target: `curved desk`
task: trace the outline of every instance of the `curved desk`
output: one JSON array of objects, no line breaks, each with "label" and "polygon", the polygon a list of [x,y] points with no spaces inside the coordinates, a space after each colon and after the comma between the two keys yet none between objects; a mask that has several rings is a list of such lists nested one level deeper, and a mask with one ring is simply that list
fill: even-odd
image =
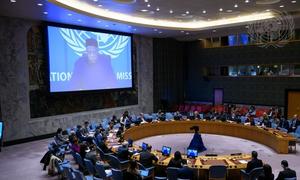
[{"label": "curved desk", "polygon": [[159,135],[169,134],[186,133],[193,133],[190,127],[195,125],[200,127],[200,133],[223,135],[237,137],[245,139],[250,140],[263,144],[272,148],[278,153],[286,154],[290,152],[289,151],[290,145],[296,144],[296,138],[288,134],[275,129],[258,127],[226,122],[214,121],[187,120],[185,121],[173,121],[165,122],[147,123],[132,127],[124,132],[124,138],[126,139],[131,138],[132,140],[136,140],[152,136]]}]

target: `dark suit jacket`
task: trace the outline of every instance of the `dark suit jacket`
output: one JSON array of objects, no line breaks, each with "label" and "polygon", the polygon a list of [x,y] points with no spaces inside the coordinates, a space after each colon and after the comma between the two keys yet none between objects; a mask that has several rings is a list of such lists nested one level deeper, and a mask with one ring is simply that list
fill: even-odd
[{"label": "dark suit jacket", "polygon": [[186,166],[183,167],[178,170],[178,178],[185,179],[193,179],[193,170]]},{"label": "dark suit jacket", "polygon": [[248,162],[246,172],[248,173],[252,170],[256,168],[264,166],[263,165],[263,164],[262,160],[258,159],[252,159],[252,160]]},{"label": "dark suit jacket", "polygon": [[266,177],[264,173],[262,174],[258,177],[258,180],[274,180],[274,174],[271,174],[271,175],[267,177],[267,175]]},{"label": "dark suit jacket", "polygon": [[120,161],[124,161],[129,159],[129,153],[128,148],[123,147],[119,147],[121,148],[118,148],[118,152],[117,155],[120,160]]},{"label": "dark suit jacket", "polygon": [[169,163],[168,166],[169,167],[183,168],[182,167],[183,160],[184,161],[186,161],[182,159],[176,160],[173,158],[172,158]]},{"label": "dark suit jacket", "polygon": [[278,180],[284,180],[286,178],[291,178],[296,177],[296,172],[295,171],[290,169],[291,168],[288,168],[280,172],[277,178],[275,179]]},{"label": "dark suit jacket", "polygon": [[147,168],[154,166],[153,165],[153,163],[151,162],[156,161],[154,162],[158,161],[157,157],[153,154],[148,151],[142,151],[140,154],[140,163]]},{"label": "dark suit jacket", "polygon": [[280,120],[279,127],[284,128],[288,130],[289,130],[289,122],[285,120],[284,122],[284,120]]}]

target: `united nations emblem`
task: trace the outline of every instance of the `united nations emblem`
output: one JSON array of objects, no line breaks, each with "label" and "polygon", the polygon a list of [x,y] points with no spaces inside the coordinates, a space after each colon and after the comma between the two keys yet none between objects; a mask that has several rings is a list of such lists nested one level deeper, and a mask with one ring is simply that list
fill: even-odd
[{"label": "united nations emblem", "polygon": [[99,49],[99,53],[102,54],[108,55],[113,59],[117,58],[124,50],[128,44],[130,40],[131,39],[127,36],[117,35],[102,33],[94,32],[90,32],[81,30],[77,30],[64,28],[60,28],[59,31],[63,38],[67,43],[70,48],[73,49],[76,54],[80,56],[86,51],[85,40],[88,39],[92,38],[96,40],[97,40],[98,45]]},{"label": "united nations emblem", "polygon": [[252,42],[256,44],[261,47],[275,47],[275,48],[284,46],[286,44],[295,37],[294,22],[293,17],[286,12],[282,12],[275,10],[271,10],[274,16],[274,17],[270,19],[262,20],[250,23],[248,26],[248,33]]}]

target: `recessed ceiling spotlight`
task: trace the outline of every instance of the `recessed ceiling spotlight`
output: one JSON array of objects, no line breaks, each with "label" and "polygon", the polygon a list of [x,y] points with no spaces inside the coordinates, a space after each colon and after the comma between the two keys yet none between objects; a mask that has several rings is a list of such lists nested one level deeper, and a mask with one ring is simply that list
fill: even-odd
[{"label": "recessed ceiling spotlight", "polygon": [[157,31],[157,29],[154,29],[154,31]]},{"label": "recessed ceiling spotlight", "polygon": [[183,31],[179,31],[182,33],[186,32],[182,30]]},{"label": "recessed ceiling spotlight", "polygon": [[16,0],[10,0],[11,3],[16,3]]},{"label": "recessed ceiling spotlight", "polygon": [[247,25],[244,27],[247,29],[250,27]]},{"label": "recessed ceiling spotlight", "polygon": [[218,10],[221,12],[224,10],[221,8]]},{"label": "recessed ceiling spotlight", "polygon": [[245,3],[249,3],[250,1],[249,0],[245,0]]},{"label": "recessed ceiling spotlight", "polygon": [[143,9],[139,11],[145,12],[149,11],[147,9]]},{"label": "recessed ceiling spotlight", "polygon": [[100,19],[99,21],[98,19],[97,23],[101,23]]},{"label": "recessed ceiling spotlight", "polygon": [[291,3],[296,3],[296,0],[292,0],[294,1],[291,1]]},{"label": "recessed ceiling spotlight", "polygon": [[282,8],[285,6],[283,5],[278,6],[281,8]]},{"label": "recessed ceiling spotlight", "polygon": [[160,34],[162,34],[162,31],[157,32]]},{"label": "recessed ceiling spotlight", "polygon": [[171,10],[168,12],[172,14],[173,12],[173,10]]},{"label": "recessed ceiling spotlight", "polygon": [[210,21],[212,19],[207,19],[207,21]]},{"label": "recessed ceiling spotlight", "polygon": [[160,8],[158,7],[157,6],[156,11],[160,11]]},{"label": "recessed ceiling spotlight", "polygon": [[100,5],[99,3],[98,7],[102,7],[101,3]]},{"label": "recessed ceiling spotlight", "polygon": [[72,14],[70,13],[68,13],[68,16],[72,16]]},{"label": "recessed ceiling spotlight", "polygon": [[149,4],[147,4],[147,7],[151,7],[151,5]]},{"label": "recessed ceiling spotlight", "polygon": [[109,9],[105,9],[105,11],[109,11]]},{"label": "recessed ceiling spotlight", "polygon": [[215,30],[211,31],[214,33],[217,31]]},{"label": "recessed ceiling spotlight", "polygon": [[105,25],[105,27],[109,27],[109,25]]},{"label": "recessed ceiling spotlight", "polygon": [[184,33],[187,35],[189,35],[189,32]]},{"label": "recessed ceiling spotlight", "polygon": [[229,13],[230,13],[234,11],[229,9],[227,10],[225,11]]},{"label": "recessed ceiling spotlight", "polygon": [[43,6],[43,4],[41,3],[36,4],[39,6]]},{"label": "recessed ceiling spotlight", "polygon": [[79,19],[76,21],[80,22],[83,20]]},{"label": "recessed ceiling spotlight", "polygon": [[145,0],[143,1],[147,3],[148,1],[149,0]]},{"label": "recessed ceiling spotlight", "polygon": [[94,2],[98,2],[98,0],[93,0]]},{"label": "recessed ceiling spotlight", "polygon": [[132,30],[136,31],[138,29],[135,28]]},{"label": "recessed ceiling spotlight", "polygon": [[202,13],[205,14],[206,12],[206,10],[203,10]]},{"label": "recessed ceiling spotlight", "polygon": [[235,4],[234,7],[237,8],[238,6],[238,4]]},{"label": "recessed ceiling spotlight", "polygon": [[128,27],[129,28],[131,28],[130,24]]},{"label": "recessed ceiling spotlight", "polygon": [[188,14],[191,12],[187,11],[184,13]]},{"label": "recessed ceiling spotlight", "polygon": [[46,11],[44,12],[42,13],[46,15],[49,13]]},{"label": "recessed ceiling spotlight", "polygon": [[269,10],[271,9],[266,9],[267,12],[271,11]]}]

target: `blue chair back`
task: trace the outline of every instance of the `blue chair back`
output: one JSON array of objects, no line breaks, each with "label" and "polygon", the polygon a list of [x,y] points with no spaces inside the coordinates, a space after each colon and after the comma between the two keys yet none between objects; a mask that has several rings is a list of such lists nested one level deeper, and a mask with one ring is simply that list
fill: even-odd
[{"label": "blue chair back", "polygon": [[256,168],[250,171],[249,175],[251,180],[254,179],[258,178],[263,172],[263,168],[261,167],[257,168]]},{"label": "blue chair back", "polygon": [[84,161],[85,166],[87,169],[89,173],[89,174],[94,175],[95,173],[95,169],[93,164],[91,160],[85,158]]},{"label": "blue chair back", "polygon": [[110,166],[114,169],[121,169],[121,165],[120,161],[116,156],[112,155],[108,155],[108,162]]},{"label": "blue chair back", "polygon": [[107,176],[104,168],[103,165],[98,162],[97,162],[95,166],[95,169],[100,178],[105,179]]},{"label": "blue chair back", "polygon": [[80,154],[76,153],[74,154],[76,163],[80,166],[79,167],[84,169],[85,167],[84,162],[83,164],[82,156],[81,158]]},{"label": "blue chair back", "polygon": [[283,180],[297,180],[297,178],[295,177],[291,178],[286,178]]},{"label": "blue chair back", "polygon": [[220,178],[220,179],[223,178],[225,179],[227,174],[227,167],[225,166],[219,165],[215,165],[217,166],[210,166],[209,171],[209,178],[217,179]]},{"label": "blue chair back", "polygon": [[112,169],[112,179],[115,180],[123,180],[123,174],[121,170],[116,169]]},{"label": "blue chair back", "polygon": [[167,170],[167,179],[170,180],[177,180],[178,176],[178,172],[179,168],[172,167],[168,167]]},{"label": "blue chair back", "polygon": [[300,136],[300,127],[299,125],[295,131],[295,133],[299,134]]},{"label": "blue chair back", "polygon": [[84,175],[83,176],[82,172],[79,171],[74,169],[73,171],[75,178],[75,180],[85,180]]},{"label": "blue chair back", "polygon": [[174,115],[173,117],[172,113],[168,112],[166,114],[166,120],[170,120],[174,119]]}]

